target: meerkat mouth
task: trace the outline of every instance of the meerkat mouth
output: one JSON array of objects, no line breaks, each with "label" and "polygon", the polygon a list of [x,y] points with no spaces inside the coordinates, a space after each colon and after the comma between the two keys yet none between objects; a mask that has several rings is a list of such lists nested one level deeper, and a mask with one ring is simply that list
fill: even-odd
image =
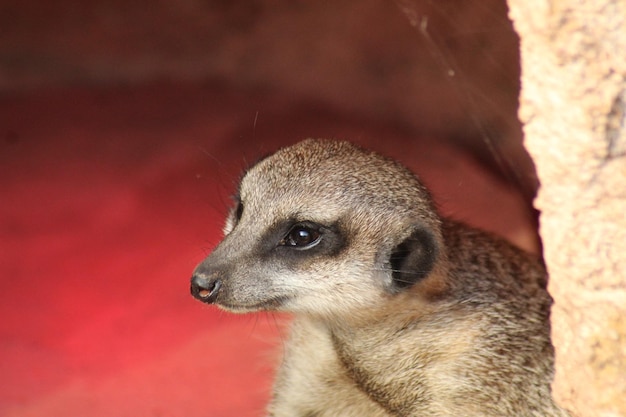
[{"label": "meerkat mouth", "polygon": [[289,297],[285,296],[277,296],[261,302],[253,304],[237,304],[226,302],[221,301],[217,303],[218,307],[230,312],[235,313],[240,313],[240,314],[252,312],[263,311],[273,311],[278,310],[285,304]]}]

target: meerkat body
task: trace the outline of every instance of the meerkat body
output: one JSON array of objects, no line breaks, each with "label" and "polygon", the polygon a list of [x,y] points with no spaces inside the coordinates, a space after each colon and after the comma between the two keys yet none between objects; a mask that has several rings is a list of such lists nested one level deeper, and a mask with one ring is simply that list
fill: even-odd
[{"label": "meerkat body", "polygon": [[243,177],[237,195],[237,204],[227,219],[224,241],[196,269],[192,278],[192,294],[199,299],[234,312],[266,310],[287,311],[296,313],[281,368],[278,373],[268,415],[275,417],[482,416],[567,416],[552,401],[550,389],[553,355],[549,334],[550,298],[546,291],[546,272],[538,261],[503,241],[439,216],[427,190],[412,173],[396,162],[344,142],[309,140],[283,149],[252,167]]}]

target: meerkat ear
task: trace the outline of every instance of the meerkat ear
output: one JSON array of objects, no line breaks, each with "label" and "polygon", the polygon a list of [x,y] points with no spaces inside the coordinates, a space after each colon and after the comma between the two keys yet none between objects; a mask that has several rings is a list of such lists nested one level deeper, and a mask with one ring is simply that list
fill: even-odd
[{"label": "meerkat ear", "polygon": [[419,227],[407,238],[399,244],[392,250],[389,261],[392,272],[392,288],[399,290],[409,287],[428,276],[434,267],[439,252],[437,243],[433,235],[426,229]]}]

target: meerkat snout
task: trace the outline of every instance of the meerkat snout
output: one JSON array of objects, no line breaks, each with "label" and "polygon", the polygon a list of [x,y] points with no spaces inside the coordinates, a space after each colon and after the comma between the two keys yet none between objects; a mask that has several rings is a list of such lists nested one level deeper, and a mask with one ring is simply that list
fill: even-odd
[{"label": "meerkat snout", "polygon": [[222,284],[219,277],[208,277],[199,273],[194,273],[191,283],[191,292],[194,297],[203,302],[208,303],[213,303],[216,299]]},{"label": "meerkat snout", "polygon": [[307,140],[281,150],[255,164],[243,175],[224,229],[225,238],[195,270],[191,280],[191,294],[199,300],[236,313],[264,310],[292,312],[295,316],[268,410],[270,417],[318,417],[461,416],[514,417],[567,416],[552,400],[550,388],[553,365],[553,351],[549,336],[550,297],[546,291],[546,273],[540,261],[500,239],[439,215],[428,191],[414,174],[396,162],[343,141]]}]

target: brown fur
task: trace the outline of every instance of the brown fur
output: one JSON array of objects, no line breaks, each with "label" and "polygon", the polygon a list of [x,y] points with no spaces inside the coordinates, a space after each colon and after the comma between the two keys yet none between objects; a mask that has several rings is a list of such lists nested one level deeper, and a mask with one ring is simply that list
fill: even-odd
[{"label": "brown fur", "polygon": [[[550,298],[546,291],[546,274],[540,262],[500,239],[439,216],[427,190],[412,173],[398,163],[344,142],[309,140],[281,150],[252,167],[242,178],[238,197],[240,202],[228,218],[223,242],[197,267],[192,280],[192,293],[201,300],[235,312],[278,310],[296,313],[282,366],[278,373],[269,413],[273,417],[454,416],[567,416],[552,401],[550,390],[553,356],[549,335]],[[302,227],[320,239],[303,247],[290,245],[293,229]]]}]

